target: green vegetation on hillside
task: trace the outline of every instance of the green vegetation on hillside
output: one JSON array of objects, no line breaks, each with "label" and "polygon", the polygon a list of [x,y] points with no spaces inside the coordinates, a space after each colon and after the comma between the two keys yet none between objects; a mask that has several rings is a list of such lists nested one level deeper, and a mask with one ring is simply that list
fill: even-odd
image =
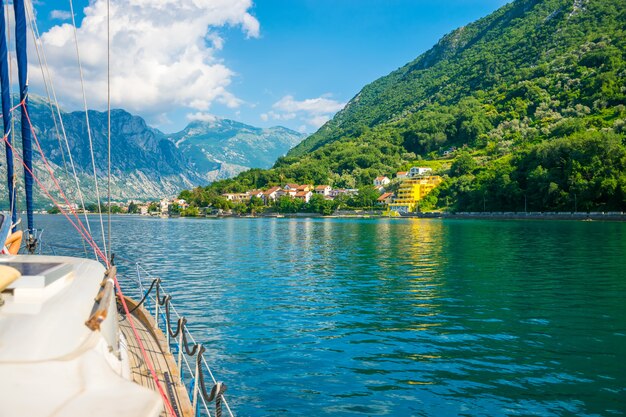
[{"label": "green vegetation on hillside", "polygon": [[250,170],[231,180],[217,182],[207,188],[217,193],[265,187],[290,181],[301,183],[328,184],[338,187],[356,187],[368,184],[378,175],[388,175],[413,164],[430,164],[448,178],[423,207],[463,210],[626,210],[626,8],[621,0],[517,0],[482,19],[447,35],[433,48],[412,62],[367,86],[332,120],[278,161],[272,170]]}]

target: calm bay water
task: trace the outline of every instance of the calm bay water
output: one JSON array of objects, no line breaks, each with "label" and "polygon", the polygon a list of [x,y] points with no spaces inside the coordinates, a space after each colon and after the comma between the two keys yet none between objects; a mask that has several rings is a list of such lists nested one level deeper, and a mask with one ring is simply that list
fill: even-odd
[{"label": "calm bay water", "polygon": [[[207,357],[215,373],[228,385],[228,400],[238,416],[315,415],[352,416],[385,415],[389,416],[626,415],[626,224],[594,222],[295,219],[171,219],[119,216],[113,218],[114,250],[120,257],[140,260],[147,269],[162,277],[179,311],[187,316],[192,334],[207,346]],[[39,227],[45,227],[44,240],[69,246],[81,245],[61,216],[38,216]],[[66,249],[56,253],[78,254]]]}]

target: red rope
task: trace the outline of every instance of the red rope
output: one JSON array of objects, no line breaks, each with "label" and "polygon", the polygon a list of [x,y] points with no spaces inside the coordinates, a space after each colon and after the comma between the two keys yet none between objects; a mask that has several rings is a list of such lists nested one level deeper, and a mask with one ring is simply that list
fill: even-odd
[{"label": "red rope", "polygon": [[[3,139],[13,151],[23,166],[34,178],[41,189],[50,199],[53,203],[96,252],[109,268],[109,261],[100,249],[93,238],[85,228],[77,214],[73,209],[55,176],[44,154],[37,138],[32,124],[27,111],[23,100],[20,104],[22,104],[32,133],[47,170],[70,210],[78,222],[81,228],[76,225],[42,183],[26,165],[22,158],[17,153],[9,141],[6,134]],[[175,417],[176,414],[170,401],[159,381],[153,365],[149,359],[133,320],[125,301],[123,293],[116,275],[114,281],[118,294],[120,300],[139,346],[144,360],[150,372],[168,413]]]},{"label": "red rope", "polygon": [[81,235],[85,240],[97,253],[105,262],[108,262],[106,258],[93,239],[90,235],[84,233],[72,220],[61,206],[54,198],[46,188],[37,177],[32,170],[28,168],[20,155],[16,151],[12,144],[8,140],[6,134],[3,138],[4,142],[11,148],[15,156],[20,162],[26,170],[30,173],[37,183],[41,189],[48,197],[59,210],[67,219]]},{"label": "red rope", "polygon": [[[59,183],[54,174],[53,171],[48,162],[37,138],[36,133],[30,118],[24,102],[22,102],[24,113],[27,119],[30,126],[31,133],[36,144],[45,166],[51,178],[55,184],[67,206],[68,206],[69,210],[75,218],[85,234],[89,236],[95,244],[95,241],[80,219],[77,213],[73,208]],[[108,268],[108,259],[106,262]]]},{"label": "red rope", "polygon": [[135,337],[138,343],[146,364],[148,367],[152,377],[164,402],[167,409],[167,412],[173,416],[177,416],[170,401],[159,381],[153,366],[148,357],[140,337],[128,308],[119,283],[116,277],[114,279],[116,288],[118,292],[120,300],[127,318],[128,318]]}]

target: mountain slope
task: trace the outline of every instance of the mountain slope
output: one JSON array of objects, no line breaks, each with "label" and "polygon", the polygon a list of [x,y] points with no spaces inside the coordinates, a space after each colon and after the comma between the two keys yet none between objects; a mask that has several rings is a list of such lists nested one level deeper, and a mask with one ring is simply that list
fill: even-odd
[{"label": "mountain slope", "polygon": [[[412,165],[426,163],[439,168],[439,174],[451,176],[433,197],[432,206],[472,210],[515,210],[626,209],[626,9],[622,0],[516,0],[486,17],[446,35],[433,48],[398,70],[367,85],[330,121],[276,163],[273,170],[242,175],[233,182],[215,185],[220,189],[270,186],[280,179],[348,187],[369,184],[378,175],[391,175]],[[606,167],[597,162],[606,160]]]},{"label": "mountain slope", "polygon": [[[143,118],[115,108],[111,113],[111,142],[112,196],[114,200],[151,199],[175,195],[182,189],[194,186],[216,178],[228,178],[255,164],[269,165],[301,139],[301,135],[283,128],[260,129],[230,121],[223,121],[225,125],[230,123],[231,127],[223,132],[224,136],[212,141],[209,130],[194,131],[193,123],[183,131],[172,135],[167,135],[147,125]],[[76,190],[66,145],[59,146],[59,136],[64,128],[85,200],[91,202],[95,201],[95,187],[87,126],[84,112],[61,112],[63,127],[58,121],[56,126],[47,101],[35,95],[30,95],[29,115],[35,128],[35,133],[43,150],[64,190]],[[107,171],[107,113],[89,110],[89,115],[96,169],[100,183],[100,192],[104,190]],[[192,163],[195,149],[184,146],[180,148],[168,136],[190,143],[204,143],[211,154],[203,154],[203,158],[213,158],[213,162],[202,165]],[[36,174],[51,191],[55,189],[54,183],[47,172],[35,145],[33,145]],[[19,112],[15,112],[16,147],[21,145]],[[3,157],[0,163],[0,177],[6,179],[6,165]],[[36,200],[47,203],[47,199],[35,186]],[[79,201],[74,191],[68,192],[72,201]],[[23,180],[22,169],[18,165],[20,187]],[[0,190],[6,190],[6,181],[0,181]]]},{"label": "mountain slope", "polygon": [[[464,98],[491,92],[499,92],[514,83],[538,81],[554,69],[560,69],[560,83],[576,78],[578,70],[570,61],[584,59],[587,52],[587,61],[599,64],[610,50],[624,51],[624,26],[626,21],[625,10],[621,1],[579,0],[518,0],[501,8],[492,14],[469,25],[458,29],[442,38],[435,47],[401,68],[363,88],[334,118],[290,152],[288,156],[299,156],[346,136],[358,135],[361,129],[400,120],[436,105],[456,105]],[[587,105],[599,98],[597,94],[585,94]],[[484,100],[484,105],[499,98],[491,96]],[[547,85],[557,90],[558,85],[550,80]],[[609,98],[615,102],[624,98],[619,96]],[[517,93],[531,95],[532,91],[526,92]],[[562,96],[558,91],[547,91]],[[602,40],[603,33],[610,37]],[[580,86],[588,89],[593,85]]]},{"label": "mountain slope", "polygon": [[[146,125],[144,120],[123,110],[111,110],[111,136],[112,198],[116,200],[155,198],[174,194],[182,188],[198,184],[204,178],[188,168],[187,159],[161,132]],[[48,103],[40,97],[31,94],[29,112],[37,139],[57,178],[72,201],[79,201],[65,142],[59,147],[59,136],[62,130],[58,120],[56,128]],[[86,201],[95,202],[95,187],[87,128],[84,112],[60,112],[79,181]],[[104,184],[107,171],[107,113],[89,110],[89,114],[96,169],[99,178],[101,195],[106,188]],[[33,159],[37,176],[49,190],[55,190],[55,185],[45,168],[35,143],[33,145]],[[16,111],[15,127],[17,147],[21,145],[19,115]],[[47,205],[48,201],[35,184],[35,194],[38,201]],[[23,181],[21,167],[17,161],[19,184]],[[0,175],[6,179],[6,165],[2,163]],[[0,189],[6,189],[6,181],[1,181]]]},{"label": "mountain slope", "polygon": [[212,121],[193,121],[182,131],[168,136],[191,162],[194,169],[210,181],[219,178],[229,177],[232,172],[237,173],[250,168],[269,168],[275,161],[303,139],[305,135],[283,127],[275,127],[263,129],[226,119],[216,119]]}]

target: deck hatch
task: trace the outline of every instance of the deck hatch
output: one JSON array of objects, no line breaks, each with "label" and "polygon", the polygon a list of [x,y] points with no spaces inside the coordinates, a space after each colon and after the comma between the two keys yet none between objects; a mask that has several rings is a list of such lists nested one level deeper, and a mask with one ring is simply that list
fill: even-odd
[{"label": "deck hatch", "polygon": [[23,288],[42,288],[47,286],[70,273],[73,267],[69,264],[63,263],[35,262],[2,262],[2,264],[16,269],[21,272],[22,277],[9,286],[8,289]]}]

